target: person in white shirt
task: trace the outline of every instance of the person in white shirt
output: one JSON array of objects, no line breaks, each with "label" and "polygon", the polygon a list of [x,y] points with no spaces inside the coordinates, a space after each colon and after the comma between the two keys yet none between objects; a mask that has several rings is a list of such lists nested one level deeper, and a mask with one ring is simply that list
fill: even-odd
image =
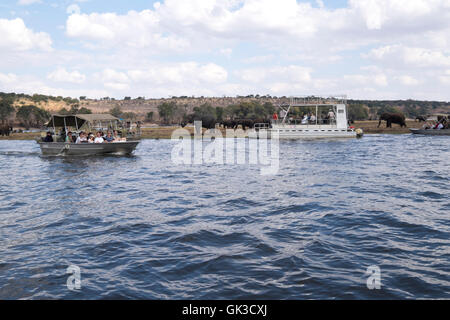
[{"label": "person in white shirt", "polygon": [[444,127],[445,126],[441,123],[438,124],[436,129],[438,130],[442,130]]},{"label": "person in white shirt", "polygon": [[85,133],[84,132],[80,132],[79,136],[76,141],[77,144],[82,143],[83,143],[87,142],[87,138]]},{"label": "person in white shirt", "polygon": [[316,117],[313,113],[310,118],[310,122],[314,124],[316,123]]},{"label": "person in white shirt", "polygon": [[330,120],[334,120],[335,118],[335,114],[330,108],[329,114],[328,112],[328,117]]},{"label": "person in white shirt", "polygon": [[94,141],[94,143],[103,143],[104,141],[103,136],[102,138],[101,132],[97,132],[96,137]]},{"label": "person in white shirt", "polygon": [[304,118],[303,118],[301,123],[304,124],[308,124],[308,115],[305,114]]}]

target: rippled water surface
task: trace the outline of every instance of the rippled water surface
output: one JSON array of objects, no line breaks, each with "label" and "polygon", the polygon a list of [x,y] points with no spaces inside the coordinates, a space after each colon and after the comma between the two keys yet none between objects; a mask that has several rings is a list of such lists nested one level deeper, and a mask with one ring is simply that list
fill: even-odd
[{"label": "rippled water surface", "polygon": [[[0,141],[0,299],[40,299],[44,298],[87,299],[111,298],[152,299],[311,299],[450,298],[450,137],[380,136],[374,135],[358,140],[330,141],[280,142],[280,170],[277,176],[260,176],[260,167],[252,165],[219,166],[213,165],[187,167],[171,165],[172,142],[167,140],[144,140],[133,157],[61,158],[42,157],[34,141]],[[71,264],[81,268],[81,291],[68,291],[66,269]],[[381,290],[369,290],[366,285],[368,267],[374,265],[381,269]]]}]

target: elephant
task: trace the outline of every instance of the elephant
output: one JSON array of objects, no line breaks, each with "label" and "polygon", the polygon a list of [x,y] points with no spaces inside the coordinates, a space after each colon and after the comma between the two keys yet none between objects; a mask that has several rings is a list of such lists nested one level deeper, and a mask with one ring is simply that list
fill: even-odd
[{"label": "elephant", "polygon": [[235,125],[234,129],[237,129],[240,125],[244,131],[248,128],[252,128],[254,126],[255,122],[253,120],[247,119],[240,119],[235,121]]},{"label": "elephant", "polygon": [[380,116],[378,128],[381,126],[381,122],[384,121],[386,121],[387,122],[386,127],[388,128],[392,128],[392,123],[398,124],[402,127],[407,127],[406,123],[405,119],[406,120],[404,115],[399,113],[395,114],[396,113],[385,113]]},{"label": "elephant", "polygon": [[202,127],[208,129],[215,129],[216,125],[216,119],[213,117],[208,115],[200,116],[196,116],[193,114],[184,117],[180,125],[184,128],[188,123],[193,123],[196,121],[202,121]]},{"label": "elephant", "polygon": [[237,121],[233,120],[225,120],[223,121],[222,121],[220,125],[223,126],[224,129],[235,129],[237,125]]},{"label": "elephant", "polygon": [[427,117],[425,116],[417,116],[415,120],[421,122],[425,122],[427,121]]},{"label": "elephant", "polygon": [[0,135],[3,136],[9,136],[10,134],[13,130],[13,128],[9,125],[1,125],[0,128]]}]

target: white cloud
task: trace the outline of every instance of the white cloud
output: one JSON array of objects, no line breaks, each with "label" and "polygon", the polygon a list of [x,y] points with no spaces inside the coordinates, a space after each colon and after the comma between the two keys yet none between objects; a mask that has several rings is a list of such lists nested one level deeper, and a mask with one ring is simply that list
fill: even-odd
[{"label": "white cloud", "polygon": [[67,7],[66,12],[68,14],[78,14],[78,16],[81,12],[81,8],[76,4],[72,4]]},{"label": "white cloud", "polygon": [[104,70],[99,74],[97,74],[97,77],[100,77],[102,81],[107,82],[118,82],[127,83],[129,80],[128,76],[123,72],[119,72],[113,69],[109,68]]},{"label": "white cloud", "polygon": [[0,73],[0,84],[1,82],[4,86],[5,85],[16,82],[17,80],[17,75],[10,73],[6,74]]},{"label": "white cloud", "polygon": [[450,66],[450,55],[446,55],[440,51],[421,48],[413,47],[408,47],[400,45],[390,45],[374,49],[366,56],[380,62],[384,63],[393,67],[399,67],[403,66],[420,68],[441,67],[446,67]]},{"label": "white cloud", "polygon": [[125,15],[118,15],[114,13],[106,13],[102,14],[94,13],[89,15],[85,14],[74,14],[69,17],[66,23],[67,36],[87,41],[94,41],[95,45],[110,47],[116,47],[148,48],[162,51],[167,50],[180,51],[188,46],[187,41],[182,38],[172,35],[165,35],[165,32],[160,29],[158,16],[151,10],[145,10],[141,12],[130,11]]},{"label": "white cloud", "polygon": [[57,82],[62,82],[75,83],[79,84],[84,82],[86,78],[85,75],[82,74],[77,71],[69,72],[64,68],[60,67],[47,75],[47,79]]},{"label": "white cloud", "polygon": [[257,64],[266,63],[274,59],[276,57],[272,54],[269,54],[267,55],[254,56],[252,57],[243,59],[243,62],[247,64]]},{"label": "white cloud", "polygon": [[0,19],[0,34],[2,35],[0,38],[0,48],[4,50],[15,51],[21,51],[33,49],[39,49],[47,51],[51,50],[52,41],[49,35],[43,32],[34,32],[30,29],[27,28],[23,20],[19,18],[13,19],[15,20]]},{"label": "white cloud", "polygon": [[94,74],[94,77],[98,82],[103,83],[104,87],[118,91],[122,91],[127,90],[130,88],[129,84],[130,80],[126,73],[117,71],[111,68],[106,68],[102,72]]},{"label": "white cloud", "polygon": [[254,83],[256,83],[286,80],[293,83],[307,83],[311,81],[311,69],[305,67],[299,66],[291,65],[284,67],[252,68],[240,70],[236,73],[242,78],[242,80]]},{"label": "white cloud", "polygon": [[233,50],[232,48],[223,48],[219,50],[220,54],[226,56],[227,58],[231,58],[231,57]]},{"label": "white cloud", "polygon": [[[38,73],[45,68],[47,76],[24,80],[28,88],[34,83],[37,88],[57,90],[43,82],[72,79],[72,84],[81,81],[83,75],[76,75],[74,70],[90,70],[91,74],[81,82],[87,91],[92,89],[110,96],[134,95],[139,96],[250,94],[274,94],[279,95],[342,92],[357,97],[398,98],[430,94],[430,98],[448,95],[449,75],[442,70],[450,69],[450,0],[348,0],[345,8],[331,9],[325,1],[267,0],[161,0],[146,10],[123,13],[106,12],[82,14],[77,10],[70,10],[65,25],[66,39],[58,39],[58,48],[69,43],[66,50],[49,53],[34,49],[51,49],[50,35],[35,32],[27,28],[22,20],[0,20],[0,67],[4,73],[2,78],[13,80],[11,66],[19,64],[24,68],[35,67]],[[227,56],[226,67],[219,65]],[[54,70],[55,61],[61,69]],[[68,84],[58,81],[58,85],[64,86]],[[83,2],[74,0],[65,4]],[[19,88],[25,87],[16,82]]]},{"label": "white cloud", "polygon": [[23,6],[30,5],[36,3],[42,3],[42,1],[40,0],[19,0],[18,3],[18,4]]},{"label": "white cloud", "polygon": [[415,78],[411,76],[405,75],[401,76],[398,76],[397,78],[400,82],[402,84],[406,86],[416,86],[420,84],[421,82]]}]

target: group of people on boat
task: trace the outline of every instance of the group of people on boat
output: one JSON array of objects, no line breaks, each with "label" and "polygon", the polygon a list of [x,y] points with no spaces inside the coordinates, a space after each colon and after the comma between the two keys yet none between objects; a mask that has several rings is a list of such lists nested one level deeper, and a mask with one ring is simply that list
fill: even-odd
[{"label": "group of people on boat", "polygon": [[[288,123],[301,123],[302,125],[315,124],[319,123],[322,124],[330,124],[334,123],[336,119],[336,114],[331,108],[328,113],[324,112],[317,117],[315,113],[309,112],[311,113],[306,113],[301,116],[300,119],[296,119],[292,117],[288,117]],[[276,112],[273,116],[273,120],[278,120],[279,118],[277,113]],[[279,117],[284,118],[285,114],[286,113],[282,113]]]},{"label": "group of people on boat", "polygon": [[[77,137],[73,132],[68,132],[67,135],[64,135],[62,140],[67,143],[77,143],[75,144],[84,143],[109,143],[126,141],[126,138],[121,138],[118,132],[115,130],[113,131],[109,131],[105,134],[101,131],[96,132],[96,134],[88,133],[81,131]],[[46,136],[43,140],[43,142],[54,142],[53,136],[51,132],[47,132]]]},{"label": "group of people on boat", "polygon": [[439,130],[450,129],[450,125],[448,121],[447,122],[445,118],[438,121],[428,122],[423,125],[422,128],[422,129],[427,130]]}]

